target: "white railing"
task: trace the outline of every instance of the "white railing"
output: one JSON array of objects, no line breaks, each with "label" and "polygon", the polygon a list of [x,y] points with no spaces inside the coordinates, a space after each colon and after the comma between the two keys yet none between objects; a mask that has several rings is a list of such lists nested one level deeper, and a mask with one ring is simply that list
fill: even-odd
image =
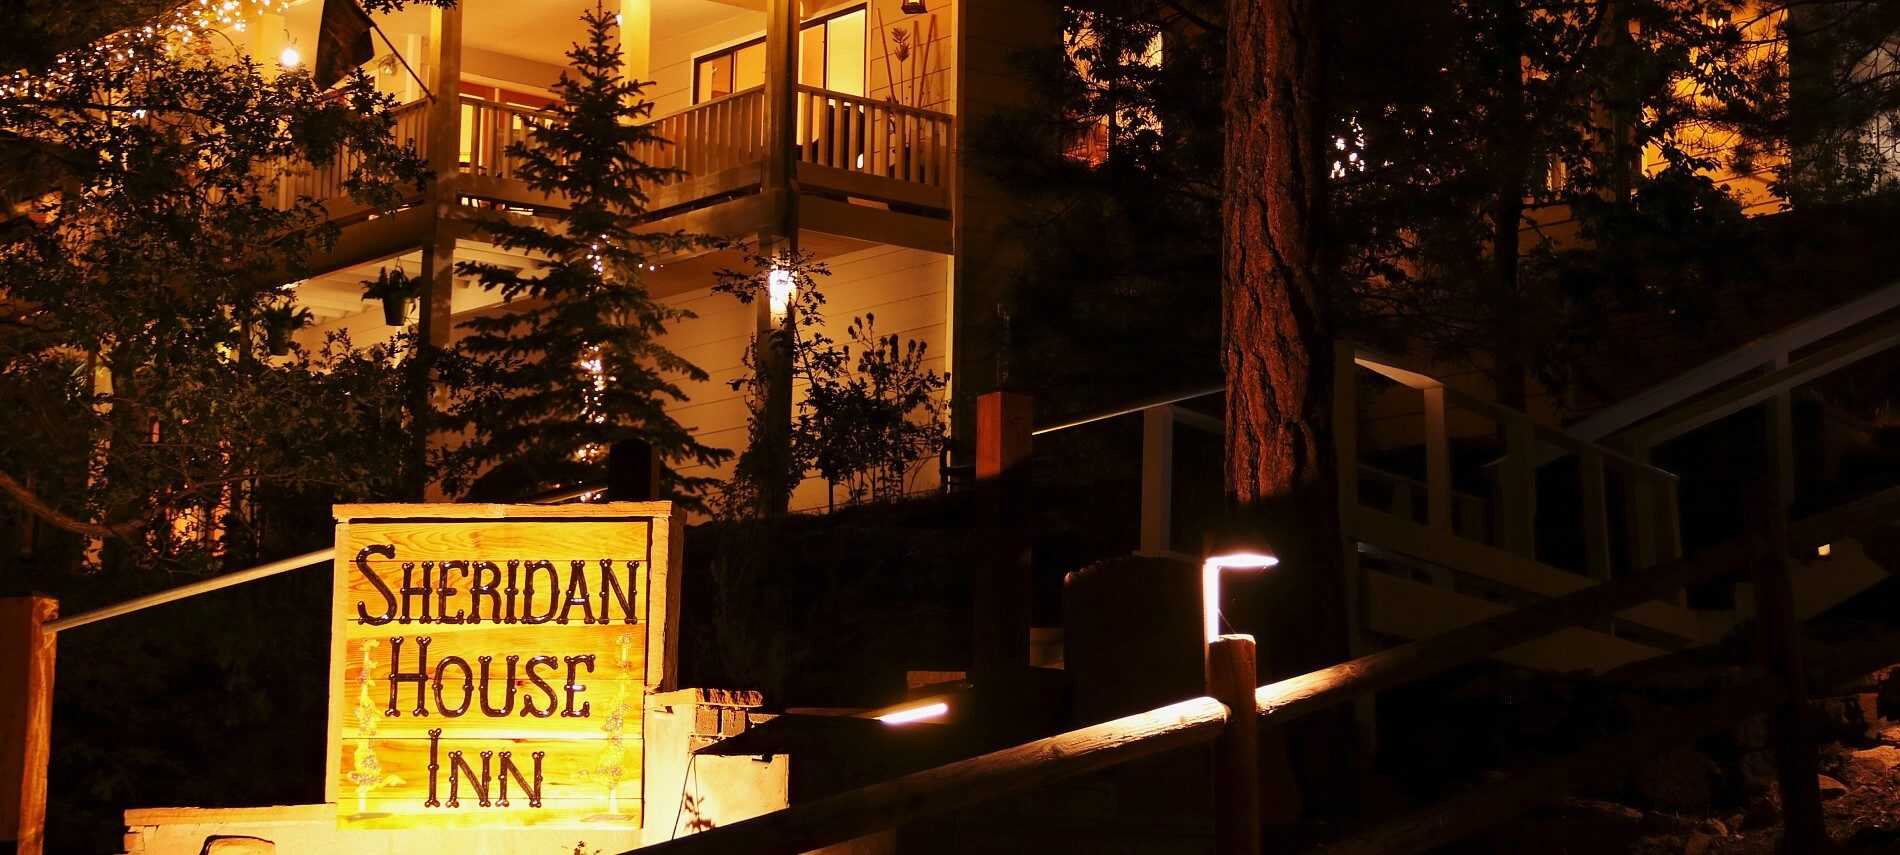
[{"label": "white railing", "polygon": [[[1479,526],[1455,524],[1449,422],[1453,412],[1491,424],[1504,436],[1505,454],[1488,470],[1492,476],[1491,524],[1483,527],[1488,546],[1537,560],[1538,467],[1550,450],[1575,459],[1577,470],[1576,494],[1560,504],[1577,506],[1583,556],[1582,569],[1595,579],[1610,579],[1620,551],[1627,571],[1639,571],[1681,555],[1676,476],[1564,430],[1535,422],[1529,416],[1462,392],[1371,348],[1344,342],[1337,355],[1335,428],[1342,472],[1361,472],[1356,431],[1359,371],[1367,371],[1418,393],[1424,425],[1424,526],[1440,532],[1478,532]],[[1342,507],[1359,510],[1356,479],[1342,479]],[[1618,498],[1626,520],[1620,531],[1611,524],[1611,497]]]},{"label": "white railing", "polygon": [[676,170],[676,174],[659,183],[668,184],[760,161],[768,151],[765,136],[766,103],[762,87],[755,87],[693,106],[653,120],[651,124],[660,139],[636,146],[634,153],[642,161],[650,166]]},{"label": "white railing", "polygon": [[801,162],[935,187],[944,187],[949,176],[952,117],[946,114],[800,85],[796,92],[798,158]]}]

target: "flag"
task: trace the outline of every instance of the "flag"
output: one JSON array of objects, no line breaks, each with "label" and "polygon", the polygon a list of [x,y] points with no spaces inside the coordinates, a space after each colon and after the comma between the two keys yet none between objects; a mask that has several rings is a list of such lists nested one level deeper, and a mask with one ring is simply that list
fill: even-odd
[{"label": "flag", "polygon": [[374,50],[370,35],[372,21],[354,0],[324,0],[313,73],[315,82],[320,88],[328,88],[347,75],[351,69],[359,66],[373,58]]}]

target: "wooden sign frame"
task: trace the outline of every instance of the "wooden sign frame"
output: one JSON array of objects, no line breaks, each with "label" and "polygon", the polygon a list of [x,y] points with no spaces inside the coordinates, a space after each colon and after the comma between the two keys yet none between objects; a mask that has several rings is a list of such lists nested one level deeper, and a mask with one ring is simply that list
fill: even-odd
[{"label": "wooden sign frame", "polygon": [[[344,619],[345,610],[355,603],[348,586],[357,556],[351,548],[351,527],[414,527],[419,533],[432,525],[481,543],[484,522],[498,523],[497,530],[523,530],[512,524],[528,523],[573,526],[576,542],[585,543],[589,534],[626,536],[626,529],[599,528],[595,526],[644,525],[647,557],[644,577],[639,579],[638,608],[644,609],[633,635],[644,641],[642,666],[636,669],[627,658],[626,633],[621,634],[622,667],[643,673],[643,695],[633,703],[633,726],[637,727],[647,695],[674,690],[676,681],[679,551],[683,526],[669,502],[624,502],[620,503],[546,505],[454,504],[347,504],[334,507],[338,548],[334,565],[331,610],[330,688],[325,769],[325,801],[336,805],[340,819],[348,814],[358,796],[342,789],[348,699],[346,679],[351,663],[347,629],[360,621]],[[446,812],[412,825],[367,825],[362,827],[498,827],[506,823],[465,812]],[[535,628],[512,626],[478,631],[533,635]],[[453,555],[402,556],[411,560],[461,559],[475,556]],[[595,679],[602,682],[612,662],[596,662]],[[600,590],[602,622],[606,620],[607,591]],[[608,700],[603,692],[587,696],[598,705]],[[644,753],[644,741],[628,746],[628,752]],[[543,537],[550,533],[548,526],[536,525],[531,529]],[[410,625],[399,632],[426,633],[430,630]],[[549,635],[566,631],[568,627],[552,627]],[[420,706],[422,688],[413,687]],[[641,791],[628,795],[643,802]],[[551,669],[545,678],[562,676]],[[527,555],[495,557],[537,558]],[[585,629],[607,631],[605,626]],[[634,556],[599,556],[603,559]]]}]

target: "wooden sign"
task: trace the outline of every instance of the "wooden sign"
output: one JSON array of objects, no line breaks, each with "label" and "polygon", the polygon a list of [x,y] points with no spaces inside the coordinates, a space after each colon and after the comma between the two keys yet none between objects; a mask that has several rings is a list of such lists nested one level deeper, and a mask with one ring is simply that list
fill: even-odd
[{"label": "wooden sign", "polygon": [[644,806],[642,712],[646,694],[672,689],[672,634],[678,599],[670,580],[678,531],[669,502],[537,506],[432,504],[338,506],[333,615],[328,788],[341,828],[639,827]]}]

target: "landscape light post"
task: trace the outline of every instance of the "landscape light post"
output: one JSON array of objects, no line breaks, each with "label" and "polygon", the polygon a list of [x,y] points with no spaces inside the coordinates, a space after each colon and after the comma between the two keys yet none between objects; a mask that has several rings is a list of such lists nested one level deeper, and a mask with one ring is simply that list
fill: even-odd
[{"label": "landscape light post", "polygon": [[1219,634],[1220,577],[1223,570],[1263,570],[1279,563],[1255,531],[1226,526],[1210,534],[1202,571],[1203,618],[1206,647],[1205,672],[1207,694],[1229,708],[1228,720],[1219,738],[1214,742],[1211,777],[1215,852],[1219,855],[1257,855],[1260,850],[1260,791],[1258,709],[1255,698],[1257,654],[1253,636]]}]

